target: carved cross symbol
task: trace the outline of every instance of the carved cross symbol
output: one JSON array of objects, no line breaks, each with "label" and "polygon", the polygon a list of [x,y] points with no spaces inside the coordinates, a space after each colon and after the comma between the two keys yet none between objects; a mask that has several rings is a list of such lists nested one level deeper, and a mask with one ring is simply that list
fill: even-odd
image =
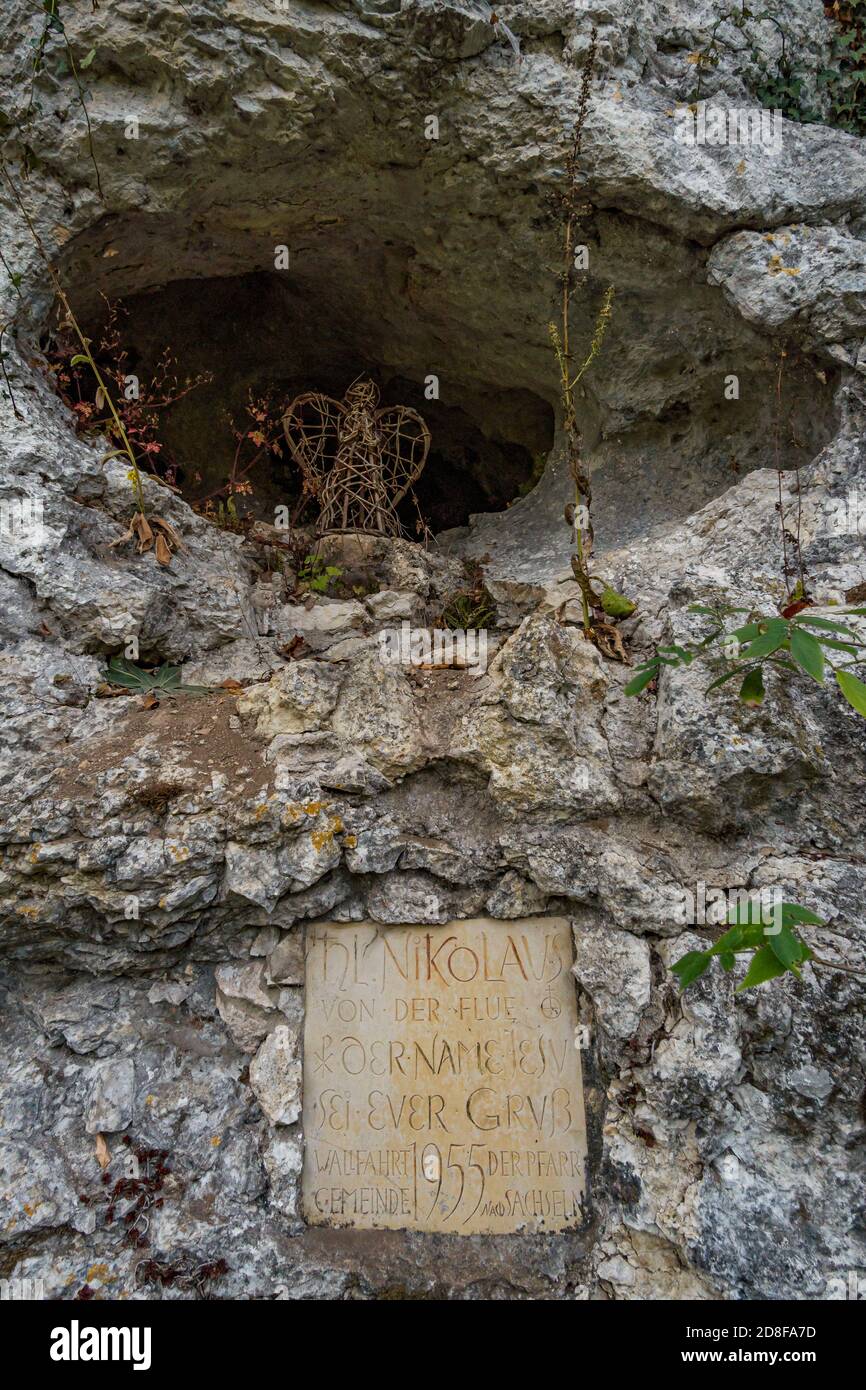
[{"label": "carved cross symbol", "polygon": [[333,1056],[333,1050],[330,1046],[332,1039],[327,1035],[325,1035],[320,1049],[314,1050],[313,1054],[316,1065],[316,1073],[324,1072],[331,1073],[332,1069],[330,1064]]},{"label": "carved cross symbol", "polygon": [[298,396],[288,408],[282,420],[289,448],[303,475],[305,489],[320,500],[319,533],[356,532],[398,536],[402,532],[395,508],[423,470],[430,444],[430,432],[419,414],[407,406],[378,408],[379,392],[372,380],[360,380],[349,388],[342,403],[318,392]]}]

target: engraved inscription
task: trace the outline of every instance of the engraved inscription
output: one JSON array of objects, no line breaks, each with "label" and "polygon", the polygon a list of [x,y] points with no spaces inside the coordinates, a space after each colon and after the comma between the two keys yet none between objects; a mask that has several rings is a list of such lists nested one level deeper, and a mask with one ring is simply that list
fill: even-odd
[{"label": "engraved inscription", "polygon": [[455,922],[440,927],[319,924],[306,929],[303,1210],[308,1223],[371,1228],[406,1228],[467,1234],[563,1230],[581,1223],[586,1151],[584,1108],[569,925],[561,919],[541,918],[503,923],[484,919]]}]

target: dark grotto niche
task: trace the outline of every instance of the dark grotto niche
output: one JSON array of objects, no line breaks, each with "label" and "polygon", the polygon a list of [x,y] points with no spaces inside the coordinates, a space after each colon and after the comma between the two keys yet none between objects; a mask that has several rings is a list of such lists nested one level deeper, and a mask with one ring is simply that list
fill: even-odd
[{"label": "dark grotto niche", "polygon": [[[430,358],[442,359],[441,347],[395,365],[383,361],[381,327],[343,310],[338,327],[328,304],[288,294],[278,276],[263,273],[176,282],[117,301],[119,333],[128,355],[124,370],[139,377],[145,392],[166,347],[170,350],[179,377],[211,377],[159,413],[160,462],[174,467],[174,480],[191,503],[200,505],[222,489],[230,473],[237,442],[232,430],[255,428],[246,410],[250,399],[270,401],[272,420],[297,394],[316,389],[341,400],[348,386],[363,375],[373,378],[380,390],[382,406],[405,404],[417,409],[431,429],[432,443],[424,473],[400,508],[400,518],[409,537],[465,525],[472,513],[500,511],[533,487],[553,444],[554,418],[552,407],[532,391],[438,378],[439,399],[429,399]],[[262,459],[248,476],[252,490],[234,497],[239,515],[273,521],[275,507],[295,504],[301,487],[298,471],[285,448]],[[105,321],[104,310],[86,324],[96,340]]]}]

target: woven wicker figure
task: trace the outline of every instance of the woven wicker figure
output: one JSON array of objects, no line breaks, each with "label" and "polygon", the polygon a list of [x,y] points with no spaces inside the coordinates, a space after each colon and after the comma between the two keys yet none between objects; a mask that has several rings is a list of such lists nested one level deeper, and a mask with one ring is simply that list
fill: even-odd
[{"label": "woven wicker figure", "polygon": [[291,454],[302,471],[306,490],[320,499],[319,534],[353,532],[397,536],[402,532],[395,508],[423,470],[432,437],[420,414],[404,406],[378,408],[379,392],[373,381],[361,380],[350,387],[341,403],[319,392],[297,396],[284,415],[283,424]]}]

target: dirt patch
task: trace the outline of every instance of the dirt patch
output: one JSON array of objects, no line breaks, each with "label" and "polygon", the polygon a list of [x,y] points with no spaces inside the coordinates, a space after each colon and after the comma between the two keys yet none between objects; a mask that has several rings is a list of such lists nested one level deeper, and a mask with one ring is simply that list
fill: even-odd
[{"label": "dirt patch", "polygon": [[272,783],[272,769],[264,762],[262,745],[229,722],[238,719],[235,692],[217,691],[205,696],[179,695],[161,699],[158,708],[142,709],[137,696],[128,697],[129,711],[109,733],[74,746],[75,765],[60,769],[59,797],[81,798],[87,789],[96,789],[99,776],[135,758],[136,752],[146,745],[164,755],[164,763],[183,762],[183,778],[165,774],[157,764],[152,767],[152,777],[137,789],[137,799],[165,804],[174,797],[210,785],[213,772],[226,775],[233,797],[242,800],[260,793]]}]

